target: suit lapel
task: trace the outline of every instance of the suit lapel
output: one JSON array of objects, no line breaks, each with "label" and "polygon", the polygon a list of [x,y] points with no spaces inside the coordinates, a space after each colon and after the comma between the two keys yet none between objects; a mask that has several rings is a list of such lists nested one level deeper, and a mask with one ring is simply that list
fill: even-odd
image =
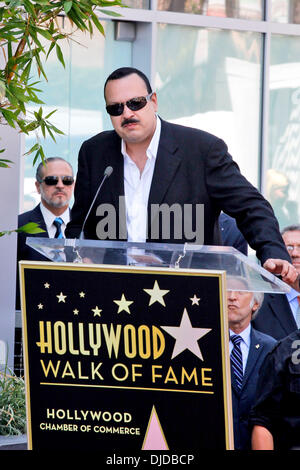
[{"label": "suit lapel", "polygon": [[41,229],[45,230],[45,232],[34,234],[27,234],[28,237],[43,237],[48,238],[48,234],[46,225],[40,208],[40,204],[38,204],[33,210],[32,212],[31,221],[38,224]]},{"label": "suit lapel", "polygon": [[251,328],[250,342],[250,346],[248,356],[246,367],[245,371],[242,385],[242,389],[243,389],[252,373],[253,369],[255,366],[264,348],[264,343],[260,342],[253,328]]},{"label": "suit lapel", "polygon": [[270,294],[269,303],[272,310],[277,320],[281,325],[283,329],[287,335],[292,331],[297,328],[295,320],[291,309],[289,303],[285,294],[280,295],[276,294]]},{"label": "suit lapel", "polygon": [[163,201],[167,191],[181,162],[181,157],[177,154],[178,146],[176,140],[176,136],[174,135],[172,130],[166,122],[161,121],[161,133],[155,167],[148,202],[148,213],[151,217],[151,221],[155,218],[158,211],[158,207],[154,209],[153,205],[160,205]]},{"label": "suit lapel", "polygon": [[124,162],[123,157],[121,151],[121,140],[119,136],[114,132],[113,137],[109,142],[109,144],[106,150],[106,162],[107,166],[112,166],[113,170],[112,174],[109,178],[110,182],[111,194],[113,202],[115,207],[119,207],[119,196],[124,196]]}]

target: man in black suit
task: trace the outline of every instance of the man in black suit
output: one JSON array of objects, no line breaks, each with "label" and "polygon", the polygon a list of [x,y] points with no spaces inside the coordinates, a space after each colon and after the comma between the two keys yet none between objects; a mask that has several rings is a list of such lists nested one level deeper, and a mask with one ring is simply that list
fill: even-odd
[{"label": "man in black suit", "polygon": [[[270,293],[265,295],[265,299],[258,315],[254,321],[253,324],[256,329],[272,336],[278,340],[283,338],[299,328],[300,328],[300,312],[299,293],[293,289],[288,294],[274,294]],[[300,225],[292,225],[283,229],[282,236],[292,260],[293,264],[299,275],[300,273]]]},{"label": "man in black suit", "polygon": [[230,340],[231,364],[232,399],[234,428],[234,441],[236,450],[246,450],[251,448],[251,429],[249,426],[249,416],[251,408],[254,403],[260,367],[268,352],[274,347],[276,343],[275,339],[256,330],[251,325],[251,321],[257,313],[263,300],[264,294],[260,292],[251,292],[247,291],[247,284],[244,278],[236,278],[232,279],[228,278],[227,304],[228,310],[228,317]]},{"label": "man in black suit", "polygon": [[255,404],[250,413],[250,425],[253,426],[252,437],[252,450],[273,450],[277,451],[300,450],[300,389],[299,385],[300,369],[300,330],[298,329],[279,341],[275,347],[266,357],[260,370],[259,379],[257,386],[257,393]]},{"label": "man in black suit", "polygon": [[[17,252],[17,260],[49,261],[49,259],[40,254],[26,244],[26,240],[27,236],[34,236],[51,238],[64,236],[65,228],[70,220],[70,213],[69,204],[73,194],[74,186],[74,179],[72,166],[64,159],[57,157],[47,158],[44,165],[42,162],[38,165],[36,172],[36,181],[35,183],[37,191],[41,196],[41,202],[32,210],[26,212],[19,215],[18,220],[18,226],[20,227],[30,222],[36,222],[45,232],[29,235],[23,232],[18,233]],[[20,309],[19,288],[18,275],[17,277],[17,285],[16,310]],[[57,218],[61,220],[56,221]]]},{"label": "man in black suit", "polygon": [[221,234],[222,244],[225,246],[232,246],[238,250],[246,256],[248,255],[248,245],[245,239],[242,234],[237,227],[235,219],[222,212],[219,218],[219,223]]},{"label": "man in black suit", "polygon": [[[72,220],[67,229],[67,238],[75,238],[80,235],[87,213],[108,165],[113,168],[113,173],[103,185],[84,227],[85,238],[98,239],[125,240],[139,242],[183,243],[194,242],[209,245],[221,245],[221,240],[218,225],[218,217],[222,209],[237,221],[238,227],[266,269],[281,276],[285,282],[295,282],[297,275],[283,242],[272,208],[262,196],[241,174],[237,165],[228,153],[225,143],[211,134],[195,129],[168,123],[157,116],[157,95],[152,90],[148,79],[141,71],[131,68],[121,68],[111,74],[106,81],[104,88],[107,111],[110,115],[114,130],[100,133],[83,143],[79,153],[77,181],[75,188],[75,200],[72,212]],[[161,207],[169,208],[167,225]],[[169,213],[176,206],[181,217]],[[186,215],[190,230],[186,230]]]}]

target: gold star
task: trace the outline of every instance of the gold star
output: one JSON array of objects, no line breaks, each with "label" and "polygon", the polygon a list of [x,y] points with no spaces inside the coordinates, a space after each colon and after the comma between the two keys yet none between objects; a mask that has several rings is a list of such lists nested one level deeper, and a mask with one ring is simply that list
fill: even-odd
[{"label": "gold star", "polygon": [[64,302],[65,304],[65,298],[68,296],[64,295],[63,295],[62,291],[60,294],[56,296],[58,298],[58,302]]},{"label": "gold star", "polygon": [[80,292],[79,295],[82,299],[83,298],[85,297],[85,293],[84,292]]},{"label": "gold star", "polygon": [[164,306],[165,306],[165,303],[163,297],[165,295],[170,291],[168,290],[164,290],[160,289],[157,281],[155,281],[153,288],[154,289],[143,289],[144,291],[150,295],[150,297],[149,306],[156,302],[156,301],[160,303]]},{"label": "gold star", "polygon": [[48,289],[50,286],[50,285],[47,281],[44,285],[44,287]]},{"label": "gold star", "polygon": [[199,298],[194,294],[195,295],[191,298],[189,299],[192,301],[192,305],[199,305],[200,298]]},{"label": "gold star", "polygon": [[74,315],[78,315],[79,311],[78,309],[74,309],[73,311]]},{"label": "gold star", "polygon": [[94,312],[94,316],[99,316],[99,317],[101,316],[100,312],[102,312],[102,309],[99,309],[97,305],[94,309],[91,310]]},{"label": "gold star", "polygon": [[117,314],[124,310],[130,314],[131,313],[129,309],[129,305],[130,305],[134,302],[132,301],[127,301],[123,293],[121,299],[122,300],[114,300],[113,302],[117,304],[119,306]]},{"label": "gold star", "polygon": [[43,309],[43,304],[39,303],[41,304],[38,304],[38,309]]}]

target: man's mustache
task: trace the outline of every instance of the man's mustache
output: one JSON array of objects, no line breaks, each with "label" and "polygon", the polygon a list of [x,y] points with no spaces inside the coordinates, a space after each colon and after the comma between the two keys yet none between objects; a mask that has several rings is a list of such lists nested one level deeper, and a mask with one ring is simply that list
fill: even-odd
[{"label": "man's mustache", "polygon": [[54,196],[58,194],[63,194],[64,196],[68,196],[67,195],[64,190],[57,190],[53,193],[53,197]]},{"label": "man's mustache", "polygon": [[128,124],[134,123],[138,123],[139,121],[139,120],[132,118],[128,119],[124,119],[122,123],[121,124],[122,127]]}]

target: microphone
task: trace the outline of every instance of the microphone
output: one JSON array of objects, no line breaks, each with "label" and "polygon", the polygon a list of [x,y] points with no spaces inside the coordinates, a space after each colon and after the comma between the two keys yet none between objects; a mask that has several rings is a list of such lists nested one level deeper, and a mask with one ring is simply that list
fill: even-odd
[{"label": "microphone", "polygon": [[84,230],[86,222],[90,214],[92,208],[98,195],[103,184],[106,179],[111,175],[113,171],[113,167],[109,166],[107,166],[104,172],[103,177],[98,188],[93,200],[91,204],[87,214],[84,220],[80,234],[79,239],[82,240],[84,236]]}]

